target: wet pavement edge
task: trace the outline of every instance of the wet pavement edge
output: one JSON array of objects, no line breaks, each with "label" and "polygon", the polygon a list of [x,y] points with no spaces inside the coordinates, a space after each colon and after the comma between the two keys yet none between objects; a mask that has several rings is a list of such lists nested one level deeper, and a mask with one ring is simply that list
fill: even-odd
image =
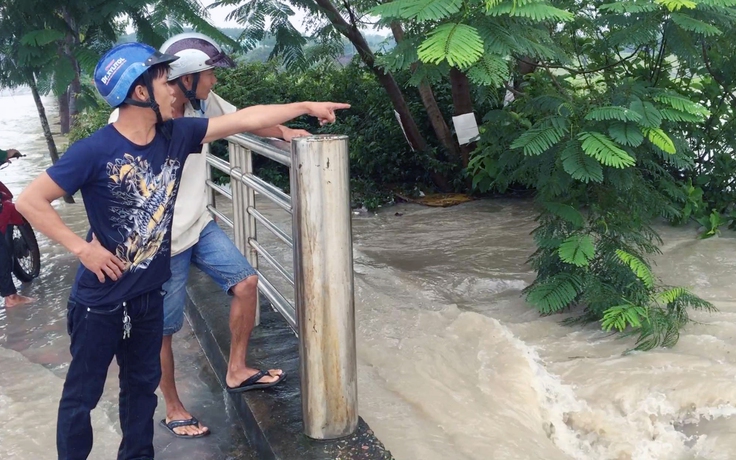
[{"label": "wet pavement edge", "polygon": [[[290,460],[302,459],[307,460],[389,460],[394,459],[361,417],[356,433],[349,437],[331,441],[316,441],[304,436],[303,431],[300,389],[298,340],[282,317],[266,304],[261,304],[261,324],[254,329],[248,349],[248,364],[257,368],[282,368],[288,375],[283,384],[264,390],[231,395],[231,400],[238,416],[243,423],[249,441],[261,459]],[[187,317],[223,389],[229,351],[229,298],[204,273],[191,269],[188,286]]]}]

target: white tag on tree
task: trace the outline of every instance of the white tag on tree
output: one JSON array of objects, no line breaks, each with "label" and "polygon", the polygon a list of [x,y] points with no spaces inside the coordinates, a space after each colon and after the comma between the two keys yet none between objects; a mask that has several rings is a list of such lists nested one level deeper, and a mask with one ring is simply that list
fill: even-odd
[{"label": "white tag on tree", "polygon": [[415,150],[407,135],[402,122],[401,119],[400,114],[395,110],[394,109],[394,113],[397,120],[401,128],[405,138],[411,149],[413,151]]},{"label": "white tag on tree", "polygon": [[455,116],[452,118],[459,144],[464,145],[470,143],[475,138],[479,136],[479,129],[473,112]]}]

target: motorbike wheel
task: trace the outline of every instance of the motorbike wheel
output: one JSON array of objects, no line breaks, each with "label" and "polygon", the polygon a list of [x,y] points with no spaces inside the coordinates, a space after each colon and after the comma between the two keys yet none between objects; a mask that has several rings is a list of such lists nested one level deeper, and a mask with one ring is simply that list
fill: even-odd
[{"label": "motorbike wheel", "polygon": [[40,252],[37,240],[34,232],[30,224],[26,222],[19,226],[13,225],[8,225],[6,232],[6,237],[8,246],[11,250],[12,256],[14,260],[13,272],[20,282],[29,282],[40,275]]}]

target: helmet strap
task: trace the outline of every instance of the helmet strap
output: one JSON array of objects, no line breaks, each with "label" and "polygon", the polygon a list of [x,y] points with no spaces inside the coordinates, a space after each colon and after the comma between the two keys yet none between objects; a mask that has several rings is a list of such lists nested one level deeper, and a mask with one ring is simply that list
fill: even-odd
[{"label": "helmet strap", "polygon": [[149,96],[149,100],[147,102],[139,101],[131,98],[127,98],[123,101],[125,103],[139,107],[150,108],[153,110],[156,115],[157,119],[157,124],[162,124],[163,120],[158,104],[155,99],[153,89],[153,83],[150,74],[147,72],[143,74],[143,80],[148,92]]},{"label": "helmet strap", "polygon": [[192,85],[191,89],[187,90],[181,80],[181,77],[176,80],[179,87],[191,104],[194,109],[198,111],[201,110],[200,100],[196,98],[196,93],[200,75],[198,71],[197,73],[192,74]]}]

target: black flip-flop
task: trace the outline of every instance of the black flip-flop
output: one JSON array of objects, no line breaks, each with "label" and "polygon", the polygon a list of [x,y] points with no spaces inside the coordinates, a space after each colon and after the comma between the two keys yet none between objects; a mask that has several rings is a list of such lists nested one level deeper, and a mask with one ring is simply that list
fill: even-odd
[{"label": "black flip-flop", "polygon": [[194,426],[199,427],[199,423],[196,418],[192,417],[191,419],[185,420],[173,420],[168,423],[163,418],[159,423],[165,428],[173,435],[178,438],[200,438],[208,435],[212,432],[209,429],[202,433],[194,435],[179,434],[174,431],[175,428],[187,426]]},{"label": "black flip-flop", "polygon": [[231,393],[238,393],[252,390],[268,388],[280,383],[286,378],[286,374],[283,370],[276,381],[264,383],[258,383],[258,381],[265,376],[271,376],[270,371],[259,370],[258,372],[235,387],[227,386],[227,391]]}]

